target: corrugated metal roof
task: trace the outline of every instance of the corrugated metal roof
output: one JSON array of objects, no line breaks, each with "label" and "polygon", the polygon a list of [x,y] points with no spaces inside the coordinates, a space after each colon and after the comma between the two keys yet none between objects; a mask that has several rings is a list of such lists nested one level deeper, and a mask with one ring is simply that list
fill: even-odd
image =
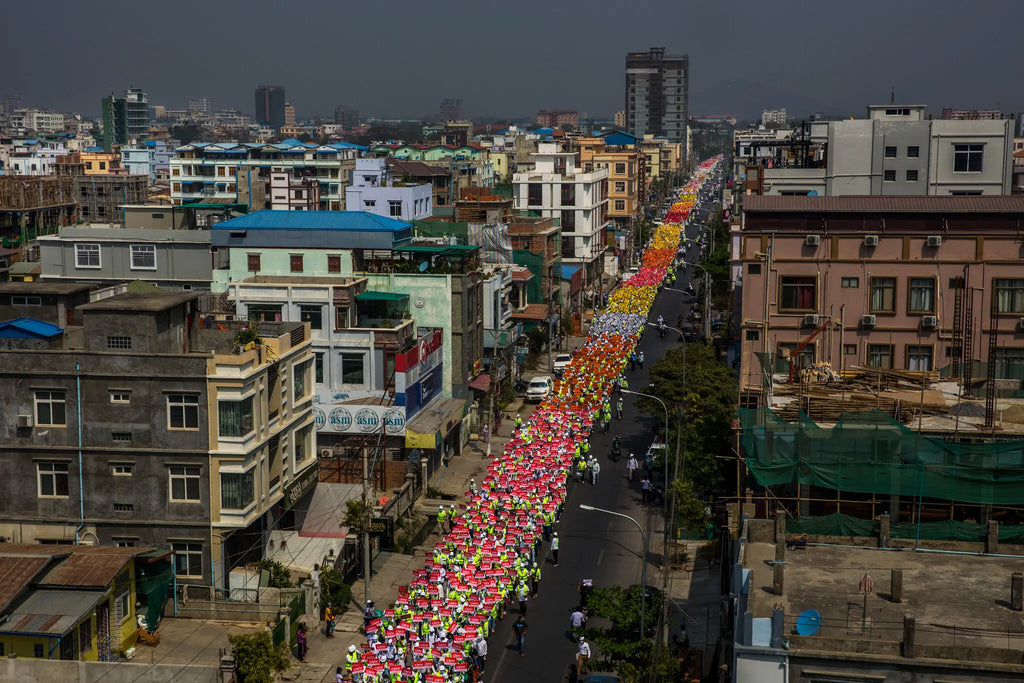
[{"label": "corrugated metal roof", "polygon": [[398,232],[411,227],[410,223],[366,212],[352,211],[260,211],[218,223],[213,226],[213,230],[334,230]]},{"label": "corrugated metal roof", "polygon": [[[20,318],[0,323],[0,337],[4,338],[21,337],[50,338],[61,335],[63,331],[61,328],[46,322],[26,317]],[[0,570],[0,576],[5,575]]]},{"label": "corrugated metal roof", "polygon": [[743,197],[742,203],[744,212],[769,212],[790,213],[794,212],[825,213],[829,212],[842,213],[1024,213],[1024,195],[942,196],[775,196],[751,195]]},{"label": "corrugated metal roof", "polygon": [[105,591],[36,590],[20,605],[13,611],[0,627],[0,633],[11,633],[63,635],[71,629],[101,601],[105,595]]},{"label": "corrugated metal roof", "polygon": [[4,577],[0,585],[0,613],[4,612],[8,607],[49,562],[51,558],[47,556],[36,556],[34,557],[0,557],[0,576]]}]

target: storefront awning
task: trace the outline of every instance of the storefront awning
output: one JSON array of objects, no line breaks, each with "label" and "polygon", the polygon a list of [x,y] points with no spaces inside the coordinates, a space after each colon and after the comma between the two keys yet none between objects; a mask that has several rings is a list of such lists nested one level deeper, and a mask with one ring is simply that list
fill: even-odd
[{"label": "storefront awning", "polygon": [[437,400],[422,408],[418,414],[406,424],[406,448],[434,449],[439,447],[441,441],[462,419],[466,410],[467,401],[459,399],[448,398]]},{"label": "storefront awning", "polygon": [[473,389],[481,391],[485,393],[490,389],[490,375],[486,374],[481,374],[469,382],[469,387]]}]

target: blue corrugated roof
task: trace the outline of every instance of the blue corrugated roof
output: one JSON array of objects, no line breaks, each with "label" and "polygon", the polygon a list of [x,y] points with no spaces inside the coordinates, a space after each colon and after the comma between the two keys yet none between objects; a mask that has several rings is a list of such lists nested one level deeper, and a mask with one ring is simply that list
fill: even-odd
[{"label": "blue corrugated roof", "polygon": [[581,268],[577,266],[562,265],[561,268],[561,279],[571,279],[574,274]]},{"label": "blue corrugated roof", "polygon": [[61,328],[46,322],[26,317],[20,318],[0,323],[0,338],[49,338],[61,335],[63,331]]},{"label": "blue corrugated roof", "polygon": [[214,230],[336,230],[363,231],[385,231],[396,232],[412,227],[410,223],[366,212],[352,211],[279,211],[268,210],[255,212],[213,225]]}]

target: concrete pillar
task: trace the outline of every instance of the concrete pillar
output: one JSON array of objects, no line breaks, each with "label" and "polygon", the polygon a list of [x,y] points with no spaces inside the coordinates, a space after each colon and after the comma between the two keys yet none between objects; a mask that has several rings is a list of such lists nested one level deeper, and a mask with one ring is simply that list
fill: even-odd
[{"label": "concrete pillar", "polygon": [[1012,610],[1019,611],[1024,610],[1024,572],[1017,572],[1012,573],[1011,584],[1011,598],[1010,602]]},{"label": "concrete pillar", "polygon": [[888,512],[883,512],[880,518],[879,537],[878,543],[880,548],[886,548],[889,546],[890,532],[890,527],[891,521]]},{"label": "concrete pillar", "polygon": [[798,484],[798,493],[799,503],[798,516],[803,517],[809,516],[810,512],[810,502],[809,498],[810,494],[810,486],[806,484]]},{"label": "concrete pillar", "polygon": [[784,536],[782,537],[776,537],[775,542],[775,562],[781,562],[785,561],[786,551],[786,540]]},{"label": "concrete pillar", "polygon": [[775,564],[773,567],[773,593],[780,596],[783,595],[784,585],[784,564]]},{"label": "concrete pillar", "polygon": [[784,540],[786,531],[785,522],[787,514],[784,508],[778,507],[775,512],[774,522],[775,526],[775,534],[776,542],[778,542],[780,538]]},{"label": "concrete pillar", "polygon": [[911,615],[904,615],[903,630],[903,648],[902,655],[907,658],[912,658],[916,656],[915,634],[916,628],[916,619]]},{"label": "concrete pillar", "polygon": [[899,524],[901,520],[900,513],[900,497],[898,494],[890,495],[890,501],[889,505],[890,511],[890,515],[894,523]]},{"label": "concrete pillar", "polygon": [[891,573],[890,600],[894,603],[900,603],[902,600],[902,569],[893,569]]},{"label": "concrete pillar", "polygon": [[780,649],[783,647],[784,635],[784,610],[780,608],[774,608],[772,611],[772,631],[770,644],[772,648]]},{"label": "concrete pillar", "polygon": [[999,526],[997,521],[993,520],[989,520],[987,523],[987,530],[985,552],[991,554],[998,553],[999,540]]}]

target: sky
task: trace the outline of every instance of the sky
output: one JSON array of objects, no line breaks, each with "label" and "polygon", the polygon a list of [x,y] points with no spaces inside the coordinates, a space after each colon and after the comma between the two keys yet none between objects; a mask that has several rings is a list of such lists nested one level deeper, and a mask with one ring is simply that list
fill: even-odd
[{"label": "sky", "polygon": [[190,98],[208,96],[216,109],[232,107],[253,114],[253,90],[260,84],[282,85],[300,120],[331,115],[339,104],[357,108],[363,116],[411,117],[435,116],[442,98],[462,98],[468,115],[523,119],[543,108],[572,108],[595,117],[610,117],[623,106],[625,53],[663,45],[669,54],[690,55],[690,114],[732,113],[746,119],[764,108],[786,107],[791,117],[818,111],[863,116],[867,104],[887,103],[893,88],[899,103],[926,104],[935,114],[944,106],[1024,111],[1024,59],[1014,14],[1020,0],[703,0],[634,0],[619,4],[573,0],[521,0],[511,3],[452,0],[306,0],[300,3],[277,0],[55,0],[44,14],[31,2],[9,3],[2,13],[6,68],[0,80],[0,94],[20,94],[26,105],[98,116],[101,97],[134,85],[148,92],[150,103],[183,109]]}]

